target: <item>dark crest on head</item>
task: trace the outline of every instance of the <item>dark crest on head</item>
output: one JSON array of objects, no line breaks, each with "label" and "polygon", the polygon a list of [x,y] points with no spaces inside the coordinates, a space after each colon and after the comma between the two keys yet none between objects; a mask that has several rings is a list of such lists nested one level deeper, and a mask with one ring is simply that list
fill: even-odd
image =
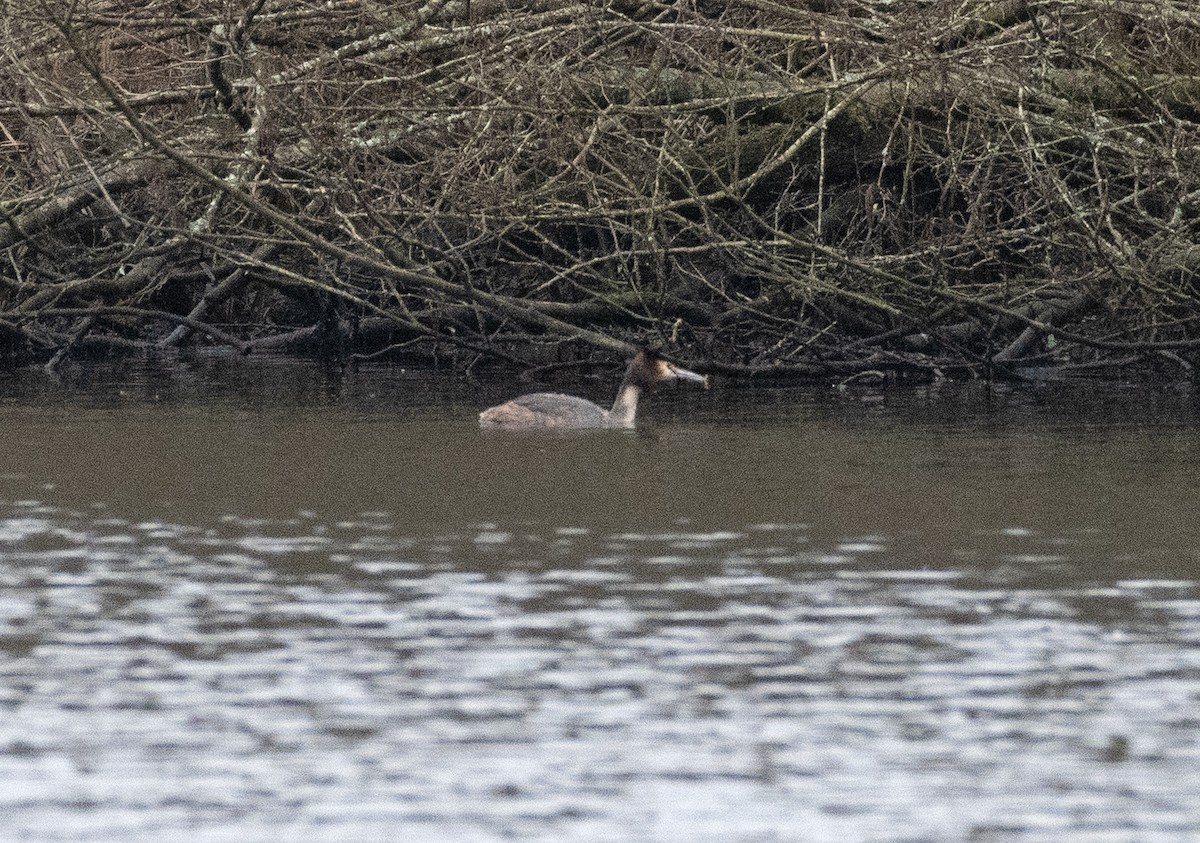
[{"label": "dark crest on head", "polygon": [[649,390],[655,387],[659,381],[663,379],[663,367],[666,359],[657,348],[642,345],[629,363],[626,374],[625,381]]}]

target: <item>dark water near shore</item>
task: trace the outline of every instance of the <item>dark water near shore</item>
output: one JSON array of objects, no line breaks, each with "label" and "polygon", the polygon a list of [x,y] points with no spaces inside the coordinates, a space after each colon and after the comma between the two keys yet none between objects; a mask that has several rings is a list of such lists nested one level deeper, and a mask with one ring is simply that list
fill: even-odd
[{"label": "dark water near shore", "polygon": [[480,435],[474,414],[523,387],[383,369],[344,374],[286,361],[206,361],[166,370],[149,366],[83,367],[54,382],[35,370],[0,377],[0,839],[39,841],[1031,841],[1179,841],[1200,839],[1200,401],[1194,390],[1077,382],[993,388],[980,384],[840,393],[832,389],[668,391],[647,407],[641,431],[563,436]]}]

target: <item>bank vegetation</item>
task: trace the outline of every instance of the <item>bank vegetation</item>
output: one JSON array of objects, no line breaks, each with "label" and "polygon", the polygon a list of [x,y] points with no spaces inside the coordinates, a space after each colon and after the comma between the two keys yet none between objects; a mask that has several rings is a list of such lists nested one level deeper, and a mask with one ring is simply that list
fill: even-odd
[{"label": "bank vegetation", "polygon": [[1165,377],[1191,377],[1200,343],[1200,7],[1188,0],[680,0],[671,3],[628,0],[7,0],[0,8],[0,214],[0,352],[9,365],[58,364],[72,356],[227,346],[239,353],[285,349],[349,360],[393,358],[524,365],[567,362],[651,343],[710,373],[767,378],[1012,376],[1032,368],[1131,368]]}]

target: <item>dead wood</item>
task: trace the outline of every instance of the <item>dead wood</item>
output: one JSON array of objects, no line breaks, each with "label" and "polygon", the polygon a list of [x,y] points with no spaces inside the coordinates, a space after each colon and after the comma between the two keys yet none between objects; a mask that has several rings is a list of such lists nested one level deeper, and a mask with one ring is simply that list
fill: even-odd
[{"label": "dead wood", "polygon": [[54,361],[95,348],[178,347],[194,341],[365,357],[387,349],[521,360],[521,344],[566,340],[621,354],[642,342],[689,347],[717,374],[753,378],[933,377],[1051,358],[1066,367],[1157,355],[1185,375],[1200,344],[1200,191],[1195,188],[1200,17],[1189,3],[1115,4],[1093,0],[879,4],[868,0],[673,4],[416,0],[394,4],[250,2],[232,13],[216,0],[176,5],[49,1],[35,15],[5,9],[0,81],[11,94],[0,110],[0,333],[20,353]]}]

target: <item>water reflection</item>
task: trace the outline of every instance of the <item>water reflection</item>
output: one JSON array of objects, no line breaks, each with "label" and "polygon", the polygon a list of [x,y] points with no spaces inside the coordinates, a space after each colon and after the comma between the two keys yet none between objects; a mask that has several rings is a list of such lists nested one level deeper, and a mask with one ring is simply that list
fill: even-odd
[{"label": "water reflection", "polygon": [[252,408],[219,390],[162,404],[134,398],[89,407],[26,399],[1,411],[20,448],[5,454],[0,469],[0,813],[13,840],[204,840],[732,840],[1185,840],[1200,831],[1196,705],[1200,697],[1200,614],[1194,510],[1196,440],[1178,395],[1139,418],[1129,404],[1113,423],[1041,394],[1027,407],[969,406],[970,395],[913,396],[867,403],[818,391],[767,401],[759,418],[743,402],[661,407],[653,433],[558,439],[478,437],[469,411],[488,402],[463,385],[427,410],[352,397],[381,393],[369,372],[324,402],[274,400]]}]

